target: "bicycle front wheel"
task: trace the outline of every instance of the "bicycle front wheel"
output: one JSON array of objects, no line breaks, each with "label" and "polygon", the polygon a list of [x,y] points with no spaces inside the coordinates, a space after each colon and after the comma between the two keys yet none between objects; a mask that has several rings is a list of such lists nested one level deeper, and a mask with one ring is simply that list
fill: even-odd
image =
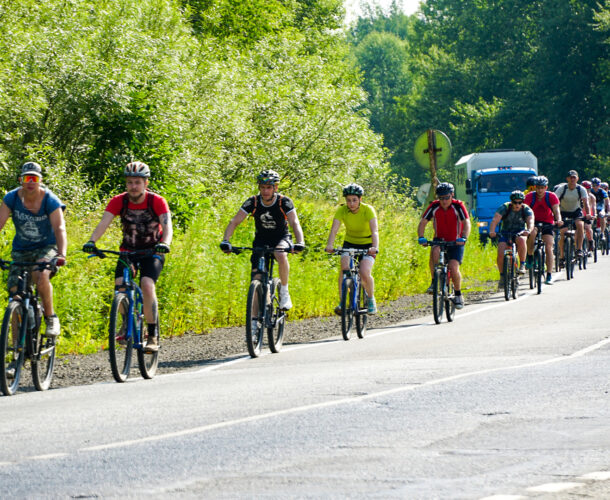
[{"label": "bicycle front wheel", "polygon": [[511,293],[511,279],[510,272],[512,265],[512,256],[508,254],[504,254],[503,271],[504,281],[503,285],[504,297],[506,301],[509,301]]},{"label": "bicycle front wheel", "polygon": [[570,280],[572,276],[573,254],[573,249],[571,240],[567,236],[564,241],[564,255],[566,275],[567,280]]},{"label": "bicycle front wheel", "polygon": [[24,361],[24,345],[14,348],[13,338],[19,338],[23,318],[24,320],[24,309],[21,302],[17,301],[11,301],[7,307],[5,313],[0,334],[0,357],[2,360],[2,365],[0,373],[0,388],[5,396],[13,395],[16,391],[19,385],[21,371]]},{"label": "bicycle front wheel", "polygon": [[36,334],[37,355],[31,360],[31,369],[34,384],[37,390],[42,391],[47,390],[50,386],[53,374],[55,355],[56,351],[55,342],[55,338],[50,338],[45,335],[40,334],[40,326]]},{"label": "bicycle front wheel", "polygon": [[518,265],[516,259],[513,258],[511,269],[510,277],[511,281],[511,291],[513,299],[517,299],[518,295],[519,282]]},{"label": "bicycle front wheel", "polygon": [[443,314],[444,302],[443,292],[444,286],[444,275],[442,269],[435,269],[433,281],[433,313],[436,324],[440,324],[442,319]]},{"label": "bicycle front wheel", "polygon": [[542,290],[542,286],[545,269],[545,255],[542,250],[538,250],[535,255],[536,276],[536,280],[537,294],[541,294]]},{"label": "bicycle front wheel", "polygon": [[354,312],[352,307],[353,301],[354,286],[352,278],[346,278],[343,283],[341,299],[341,320],[342,336],[347,342],[350,338],[353,324]]},{"label": "bicycle front wheel", "polygon": [[119,293],[114,296],[110,314],[108,345],[109,353],[109,357],[112,373],[115,380],[120,383],[126,381],[130,372],[132,357],[133,341],[133,337],[128,335],[129,307],[129,300],[126,294]]},{"label": "bicycle front wheel", "polygon": [[262,283],[258,280],[252,280],[249,288],[247,301],[246,324],[246,342],[249,354],[252,358],[259,357],[263,339],[264,319],[264,304]]},{"label": "bicycle front wheel", "polygon": [[159,319],[157,318],[156,328],[155,329],[158,349],[151,352],[145,350],[144,345],[144,334],[146,326],[143,318],[142,317],[138,319],[142,342],[140,346],[137,350],[138,366],[141,374],[144,379],[151,379],[155,376],[158,366],[158,359],[160,347],[160,330]]},{"label": "bicycle front wheel", "polygon": [[450,274],[447,274],[444,289],[444,294],[445,302],[444,300],[445,314],[448,322],[452,322],[455,316],[455,304],[454,300],[455,296],[454,287],[451,278]]},{"label": "bicycle front wheel", "polygon": [[279,278],[273,278],[270,292],[271,302],[268,306],[270,309],[270,325],[267,329],[267,337],[270,350],[274,353],[280,353],[283,342],[286,312],[279,308],[279,291],[281,284]]},{"label": "bicycle front wheel", "polygon": [[367,327],[368,313],[367,315],[368,307],[368,296],[365,290],[364,291],[364,286],[360,283],[358,294],[357,307],[357,311],[355,315],[356,323],[356,329],[358,337],[362,339],[365,335]]}]

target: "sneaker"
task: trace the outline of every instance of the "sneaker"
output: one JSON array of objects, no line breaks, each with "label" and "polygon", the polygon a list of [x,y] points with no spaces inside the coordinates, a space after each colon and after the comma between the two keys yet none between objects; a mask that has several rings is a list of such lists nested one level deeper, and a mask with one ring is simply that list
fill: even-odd
[{"label": "sneaker", "polygon": [[159,344],[156,335],[148,335],[147,337],[147,341],[144,350],[146,352],[154,352],[158,351],[159,347]]},{"label": "sneaker", "polygon": [[582,258],[583,256],[583,251],[581,250],[577,250],[576,253],[576,257],[578,258]]},{"label": "sneaker", "polygon": [[55,337],[59,336],[60,332],[60,326],[58,318],[56,315],[53,315],[45,318],[46,327],[45,332],[45,336],[50,337]]},{"label": "sneaker", "polygon": [[498,289],[500,290],[504,288],[505,282],[505,278],[503,274],[500,274],[500,278],[498,284]]},{"label": "sneaker", "polygon": [[434,287],[432,283],[427,289],[426,292],[428,294],[433,294],[434,292]]},{"label": "sneaker", "polygon": [[553,276],[551,274],[547,274],[547,276],[545,280],[545,284],[550,285],[554,284],[553,283]]},{"label": "sneaker", "polygon": [[370,314],[376,314],[377,312],[376,302],[374,297],[372,297],[368,299],[368,304],[367,313]]},{"label": "sneaker", "polygon": [[280,300],[279,301],[279,307],[284,310],[288,310],[292,308],[292,305],[291,298],[287,289],[280,287],[279,296]]},{"label": "sneaker", "polygon": [[334,309],[334,313],[339,316],[343,315],[342,314],[342,311],[341,306],[336,306]]},{"label": "sneaker", "polygon": [[526,271],[525,263],[521,263],[518,272],[518,274],[523,275],[527,272]]},{"label": "sneaker", "polygon": [[464,307],[464,303],[463,296],[461,295],[457,296],[456,295],[453,299],[456,309],[461,309]]},{"label": "sneaker", "polygon": [[531,269],[533,266],[534,261],[533,256],[528,254],[526,258],[525,266],[527,269]]}]

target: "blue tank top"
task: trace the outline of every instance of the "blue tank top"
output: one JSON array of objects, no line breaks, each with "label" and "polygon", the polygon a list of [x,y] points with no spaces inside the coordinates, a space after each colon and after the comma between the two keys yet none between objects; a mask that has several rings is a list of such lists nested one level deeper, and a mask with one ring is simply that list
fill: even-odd
[{"label": "blue tank top", "polygon": [[3,201],[11,211],[12,218],[16,231],[13,241],[13,250],[18,251],[24,251],[35,250],[50,245],[56,245],[56,240],[55,235],[52,227],[49,215],[58,208],[65,209],[66,207],[57,196],[47,189],[45,189],[45,195],[43,199],[38,213],[34,214],[24,206],[21,199],[18,195],[18,187],[5,195]]}]

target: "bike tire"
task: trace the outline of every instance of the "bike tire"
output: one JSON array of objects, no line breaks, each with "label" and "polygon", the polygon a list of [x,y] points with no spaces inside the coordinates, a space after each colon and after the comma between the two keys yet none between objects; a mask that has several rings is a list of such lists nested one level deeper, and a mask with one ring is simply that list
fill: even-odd
[{"label": "bike tire", "polygon": [[544,274],[545,256],[543,251],[538,250],[535,257],[536,261],[535,264],[537,267],[536,280],[537,294],[541,294],[542,290],[542,286]]},{"label": "bike tire", "polygon": [[137,320],[141,335],[141,344],[137,351],[138,365],[140,373],[144,379],[152,379],[155,375],[158,368],[158,364],[160,345],[160,327],[158,317],[157,320],[155,331],[157,339],[157,344],[159,348],[156,351],[148,352],[144,349],[145,342],[144,341],[146,325],[143,317],[141,317]]},{"label": "bike tire", "polygon": [[446,278],[444,289],[444,293],[445,299],[444,303],[445,311],[445,315],[448,322],[453,322],[455,315],[455,310],[456,308],[454,300],[454,286],[449,274],[448,274]]},{"label": "bike tire", "polygon": [[246,343],[248,351],[251,357],[256,359],[260,354],[263,340],[264,324],[265,320],[264,315],[264,307],[263,288],[262,283],[258,280],[252,280],[249,288],[247,300],[246,325]]},{"label": "bike tire", "polygon": [[271,303],[267,306],[270,308],[271,326],[267,328],[267,337],[270,350],[274,353],[279,353],[282,347],[283,343],[284,332],[286,313],[279,308],[279,289],[281,285],[281,282],[279,278],[273,278],[270,291]]},{"label": "bike tire", "polygon": [[442,269],[435,269],[433,281],[433,313],[434,319],[436,324],[440,324],[442,319],[443,314],[444,302],[443,292],[444,284],[444,275]]},{"label": "bike tire", "polygon": [[598,252],[599,240],[597,236],[597,234],[595,234],[593,238],[592,245],[592,251],[593,255],[594,263],[597,263],[598,259]]},{"label": "bike tire", "polygon": [[519,281],[518,266],[517,262],[513,257],[513,264],[511,267],[511,292],[513,300],[518,298]]},{"label": "bike tire", "polygon": [[503,269],[504,283],[503,285],[504,297],[506,301],[510,301],[511,292],[510,287],[511,289],[510,271],[512,263],[512,256],[505,254],[504,257]]},{"label": "bike tire", "polygon": [[530,268],[528,269],[529,285],[530,289],[534,289],[536,285],[536,278],[535,273],[534,262],[532,262]]},{"label": "bike tire", "polygon": [[353,301],[354,286],[352,278],[346,278],[343,283],[341,299],[341,327],[343,339],[347,342],[351,336],[351,331],[353,326],[354,312],[352,307]]},{"label": "bike tire", "polygon": [[50,338],[45,335],[40,333],[41,323],[41,317],[38,317],[36,321],[37,326],[35,334],[35,344],[38,352],[31,362],[31,368],[34,385],[38,391],[45,391],[50,387],[53,375],[54,364],[56,351],[55,338]]},{"label": "bike tire", "polygon": [[588,257],[589,245],[585,235],[583,239],[582,252],[582,256],[581,260],[582,264],[582,269],[585,270],[587,269],[588,261]]},{"label": "bike tire", "polygon": [[126,294],[119,293],[114,296],[110,313],[108,344],[110,366],[115,381],[121,383],[126,381],[130,373],[132,359],[133,341],[133,337],[125,338],[128,330],[129,312],[129,300]]},{"label": "bike tire", "polygon": [[[6,308],[0,333],[0,358],[2,361],[2,368],[0,372],[0,388],[5,396],[12,396],[17,390],[19,384],[21,372],[24,362],[25,351],[24,346],[20,346],[20,349],[16,351],[13,347],[13,330],[17,328],[17,335],[19,336],[23,317],[25,317],[22,303],[18,301],[12,301]],[[14,362],[14,377],[9,376],[9,365]]]},{"label": "bike tire", "polygon": [[566,237],[564,241],[564,256],[565,268],[567,280],[571,280],[571,268],[573,256],[572,255],[572,246],[570,238]]},{"label": "bike tire", "polygon": [[358,295],[357,306],[358,310],[355,314],[356,326],[356,330],[357,334],[360,339],[364,338],[366,331],[367,327],[368,313],[368,296],[361,282],[358,291]]}]

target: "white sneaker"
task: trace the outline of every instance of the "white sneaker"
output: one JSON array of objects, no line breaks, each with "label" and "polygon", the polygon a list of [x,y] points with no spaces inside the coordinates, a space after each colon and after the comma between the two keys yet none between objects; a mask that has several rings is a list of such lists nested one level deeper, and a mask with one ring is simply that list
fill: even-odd
[{"label": "white sneaker", "polygon": [[56,315],[54,315],[45,318],[46,327],[45,334],[48,337],[55,337],[59,336],[60,332],[60,326],[58,318]]},{"label": "white sneaker", "polygon": [[279,296],[279,304],[280,308],[284,310],[288,310],[292,308],[292,304],[290,295],[288,290],[283,287],[280,287]]}]

